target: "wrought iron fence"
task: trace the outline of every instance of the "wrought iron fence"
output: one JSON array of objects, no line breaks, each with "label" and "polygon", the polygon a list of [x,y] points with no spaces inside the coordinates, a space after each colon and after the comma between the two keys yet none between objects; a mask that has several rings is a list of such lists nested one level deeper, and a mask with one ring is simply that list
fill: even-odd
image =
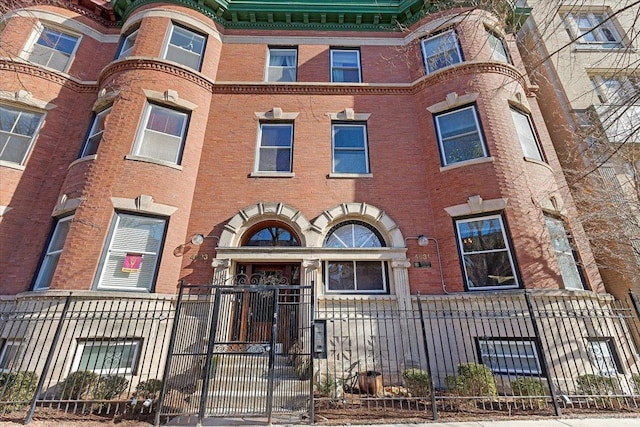
[{"label": "wrought iron fence", "polygon": [[155,409],[163,375],[162,368],[175,312],[173,298],[135,298],[120,295],[108,297],[70,295],[65,297],[35,296],[0,302],[0,336],[2,346],[0,356],[0,418],[5,419],[21,419],[29,422],[40,414],[52,419],[64,414],[89,414],[141,418],[147,418]]},{"label": "wrought iron fence", "polygon": [[379,418],[391,416],[396,419],[416,417],[437,419],[441,415],[468,413],[472,416],[488,411],[513,415],[517,413],[559,415],[564,412],[608,409],[638,411],[640,404],[640,359],[637,339],[640,329],[637,296],[627,301],[615,301],[608,296],[581,293],[569,296],[544,292],[517,292],[414,297],[411,305],[404,307],[393,299],[345,298],[320,300],[315,316],[327,322],[328,348],[327,359],[316,361],[316,413],[323,418],[358,416]]},{"label": "wrought iron fence", "polygon": [[274,415],[299,420],[301,415],[312,412],[311,353],[311,312],[313,297],[311,286],[289,285],[284,282],[268,283],[257,279],[253,281],[241,274],[232,278],[234,284],[196,286],[188,285],[181,287],[177,305],[177,319],[172,335],[163,390],[155,424],[178,417],[180,422],[199,425],[205,417],[232,417],[263,416],[270,423]]},{"label": "wrought iron fence", "polygon": [[[205,417],[230,408],[228,399],[213,389],[222,385],[232,391],[243,390],[245,400],[252,396],[251,387],[239,384],[243,372],[260,370],[266,383],[281,383],[283,394],[271,387],[273,410],[304,410],[328,419],[335,417],[404,419],[445,417],[450,414],[482,417],[488,413],[554,415],[570,412],[608,410],[638,412],[640,405],[640,298],[631,294],[628,301],[615,301],[608,296],[585,293],[523,292],[414,296],[405,301],[394,296],[317,298],[288,291],[270,302],[282,303],[268,339],[260,325],[265,287],[247,296],[247,304],[239,304],[242,289],[217,295],[222,308],[224,301],[235,301],[236,312],[226,308],[213,317],[216,299],[211,294],[189,296],[176,324],[176,300],[148,295],[138,298],[121,294],[108,297],[87,294],[58,297],[34,295],[0,303],[0,419],[29,421],[33,418],[72,414],[138,418],[154,422],[158,414],[166,417],[194,414],[205,407]],[[255,329],[243,331],[234,329],[244,314],[254,316]],[[326,347],[321,336],[288,327],[292,318],[299,327],[324,326],[313,330],[326,333]],[[227,326],[211,341],[213,318]],[[294,408],[292,398],[306,394],[316,403],[301,402]],[[268,345],[268,357],[255,353],[255,346]],[[210,372],[210,388],[204,386],[203,372]],[[288,381],[311,374],[314,381]],[[212,393],[187,391],[189,384]],[[199,358],[205,361],[204,367],[190,363]],[[188,343],[198,343],[198,350],[187,348]],[[198,316],[206,320],[201,324],[192,323]],[[157,411],[164,396],[164,410]],[[184,331],[174,328],[183,321]]]}]

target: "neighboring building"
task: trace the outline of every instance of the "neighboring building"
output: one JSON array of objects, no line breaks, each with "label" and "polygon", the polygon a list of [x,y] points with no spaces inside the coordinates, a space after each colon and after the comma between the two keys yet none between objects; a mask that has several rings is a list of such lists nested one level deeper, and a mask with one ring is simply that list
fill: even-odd
[{"label": "neighboring building", "polygon": [[532,7],[531,15],[520,31],[522,56],[531,76],[540,89],[541,110],[578,205],[580,219],[586,229],[607,291],[621,299],[626,299],[629,290],[640,291],[640,218],[638,144],[640,140],[640,75],[637,64],[640,59],[635,38],[637,29],[638,7],[630,2],[609,1],[599,2],[554,2],[543,0],[528,0],[527,5]]},{"label": "neighboring building", "polygon": [[[310,307],[326,307],[351,297],[397,308],[414,307],[417,294],[472,304],[472,294],[491,302],[505,296],[524,299],[529,293],[609,301],[540,110],[537,86],[531,84],[512,35],[505,30],[521,19],[510,10],[510,22],[501,22],[490,10],[442,9],[423,1],[321,2],[195,2],[114,1],[111,8],[98,0],[90,11],[73,2],[12,10],[2,17],[2,55],[0,81],[0,222],[0,288],[7,299],[74,294],[103,300],[132,298],[151,304],[176,295],[181,284],[221,284],[238,274],[257,274],[278,282],[315,287]],[[161,365],[167,344],[150,356],[139,354],[148,324],[107,337],[87,327],[69,334],[67,351],[75,361],[59,368],[60,378],[101,358],[103,348],[117,346],[123,364],[117,373],[131,374],[138,359]],[[460,360],[473,356],[471,340],[477,343],[477,358],[489,360],[498,342],[504,358],[538,358],[532,333],[476,330],[458,340],[469,350]],[[248,341],[269,331],[264,312],[236,304],[226,324],[234,341]],[[277,336],[277,348],[286,352],[300,336]],[[302,310],[290,309],[287,326],[303,324]],[[407,336],[397,332],[386,338],[388,344]],[[6,350],[20,339],[3,336]],[[575,327],[581,335],[598,329]],[[377,324],[366,331],[374,338]]]}]

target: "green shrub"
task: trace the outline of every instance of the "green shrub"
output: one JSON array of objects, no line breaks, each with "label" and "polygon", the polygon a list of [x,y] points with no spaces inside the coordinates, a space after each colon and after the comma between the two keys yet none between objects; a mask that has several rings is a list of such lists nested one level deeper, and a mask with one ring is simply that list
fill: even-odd
[{"label": "green shrub", "polygon": [[640,394],[640,374],[633,374],[631,380],[634,387],[634,393],[639,394]]},{"label": "green shrub", "polygon": [[143,399],[155,399],[160,391],[162,386],[162,381],[157,379],[149,379],[149,380],[141,382],[137,385],[136,390],[136,397]]},{"label": "green shrub", "polygon": [[106,375],[100,377],[97,382],[92,394],[92,398],[96,400],[109,400],[119,397],[127,388],[129,382],[125,377],[116,375]]},{"label": "green shrub", "polygon": [[514,396],[523,396],[527,397],[532,396],[544,396],[546,392],[546,388],[544,382],[537,378],[515,378],[511,383],[511,388],[513,392]]},{"label": "green shrub", "polygon": [[614,398],[609,398],[608,396],[620,393],[617,379],[618,378],[594,374],[587,374],[577,377],[578,391],[580,393],[589,396],[602,396],[602,397],[592,399],[599,405],[606,407],[610,406],[615,408],[620,403]]},{"label": "green shrub", "polygon": [[577,378],[578,390],[581,394],[588,395],[607,396],[613,394],[618,394],[618,389],[617,380],[615,377],[611,377],[593,374],[586,374],[580,376]]},{"label": "green shrub", "polygon": [[496,381],[490,368],[485,365],[472,363],[463,363],[458,366],[457,375],[446,376],[445,381],[448,389],[461,396],[465,396],[472,397],[476,396],[497,397],[497,390]]},{"label": "green shrub", "polygon": [[321,380],[316,384],[316,388],[318,392],[321,396],[336,397],[337,386],[337,382],[333,377],[329,376],[323,376]]},{"label": "green shrub", "polygon": [[423,397],[430,396],[430,377],[427,371],[416,368],[408,368],[403,371],[402,375],[406,387],[412,397]]},{"label": "green shrub", "polygon": [[37,386],[38,380],[38,376],[35,372],[29,371],[17,371],[17,372],[0,373],[0,400],[8,403],[0,405],[0,410],[8,412],[21,409],[29,403],[34,396]]},{"label": "green shrub", "polygon": [[541,397],[546,395],[546,387],[544,382],[538,378],[515,378],[511,383],[511,388],[514,396],[531,397],[538,397],[533,399],[518,399],[522,403],[536,403],[539,408],[543,407],[546,399]]},{"label": "green shrub", "polygon": [[64,400],[77,400],[90,397],[90,393],[94,390],[97,384],[99,377],[97,373],[90,371],[77,371],[72,373],[66,378],[62,384],[61,399]]}]

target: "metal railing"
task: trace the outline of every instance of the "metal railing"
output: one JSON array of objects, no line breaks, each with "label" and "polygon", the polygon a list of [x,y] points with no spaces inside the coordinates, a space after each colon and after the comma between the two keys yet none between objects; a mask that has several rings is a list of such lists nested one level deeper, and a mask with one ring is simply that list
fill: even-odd
[{"label": "metal railing", "polygon": [[[260,326],[263,289],[220,290],[218,297],[190,295],[177,319],[175,298],[88,295],[30,296],[0,302],[0,420],[28,421],[40,417],[52,420],[72,414],[83,417],[143,419],[152,422],[162,415],[165,421],[180,415],[214,416],[228,410],[231,393],[238,404],[249,408],[253,403],[240,399],[235,390],[242,390],[242,399],[257,395],[238,383],[236,372],[259,373],[261,383],[272,384],[265,413],[306,411],[312,419],[350,418],[391,420],[508,415],[555,415],[610,410],[638,413],[640,405],[640,299],[631,293],[627,301],[617,301],[606,295],[536,291],[426,296],[414,295],[405,300],[392,296],[322,296],[317,298],[289,291],[272,300],[279,316],[272,318],[269,340]],[[322,324],[327,343],[313,340],[322,339],[296,330]],[[252,316],[255,327],[245,332],[233,328],[245,315]],[[254,353],[256,345],[268,345],[269,356]],[[235,301],[235,311],[220,308],[226,300]],[[244,292],[247,304],[239,304],[240,292]],[[202,372],[211,372],[208,388]],[[172,340],[170,331],[181,324]],[[221,303],[215,316],[215,300]],[[303,395],[313,399],[313,406]]]},{"label": "metal railing", "polygon": [[573,295],[545,292],[492,293],[441,296],[415,296],[410,306],[404,307],[393,299],[343,298],[321,300],[315,314],[316,318],[326,320],[328,327],[328,352],[326,360],[316,360],[316,414],[327,419],[351,417],[370,418],[430,418],[465,413],[472,417],[491,414],[559,415],[564,412],[610,410],[638,411],[640,406],[640,357],[636,340],[640,328],[637,297],[630,294],[630,301],[615,301],[608,296],[582,293]]},{"label": "metal railing", "polygon": [[172,298],[149,298],[82,296],[69,295],[65,297],[35,296],[0,302],[0,418],[5,419],[20,419],[29,422],[41,413],[49,419],[66,414],[90,414],[115,417],[148,418],[155,409],[163,375],[162,369],[175,309]]}]

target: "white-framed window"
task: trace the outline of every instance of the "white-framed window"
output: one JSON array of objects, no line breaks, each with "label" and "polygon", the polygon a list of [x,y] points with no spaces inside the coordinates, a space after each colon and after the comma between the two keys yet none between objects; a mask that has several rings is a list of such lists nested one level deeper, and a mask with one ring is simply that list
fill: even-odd
[{"label": "white-framed window", "polygon": [[31,48],[28,55],[28,61],[48,67],[63,72],[67,71],[71,61],[80,41],[80,37],[45,26],[39,28],[39,34],[37,39]]},{"label": "white-framed window", "polygon": [[255,170],[259,172],[292,172],[293,125],[292,123],[260,123],[258,143],[258,152],[256,158]]},{"label": "white-framed window", "polygon": [[369,173],[368,144],[367,141],[367,126],[363,123],[334,123],[332,126],[332,156],[333,160],[332,168],[332,172],[337,173],[343,173],[364,174]]},{"label": "white-framed window", "polygon": [[6,339],[2,341],[0,349],[0,372],[9,372],[15,369],[16,365],[19,364],[19,355],[21,347],[21,342],[16,340]]},{"label": "white-framed window", "polygon": [[456,32],[452,29],[421,40],[423,58],[427,74],[431,73],[439,69],[462,62],[462,55]]},{"label": "white-framed window", "polygon": [[476,108],[475,106],[468,106],[463,108],[439,114],[435,116],[436,131],[441,155],[441,159],[443,166],[478,158],[487,157],[487,152],[484,141]]},{"label": "white-framed window", "polygon": [[577,11],[564,14],[565,22],[568,28],[570,37],[576,40],[577,45],[581,48],[591,48],[614,49],[623,47],[622,40],[612,20],[606,12],[602,11]]},{"label": "white-framed window", "polygon": [[135,374],[140,351],[141,343],[141,339],[119,339],[115,340],[78,340],[78,344],[70,372],[83,371],[92,371],[99,374]]},{"label": "white-framed window", "polygon": [[331,82],[340,82],[357,83],[361,82],[361,74],[360,51],[352,49],[330,49],[331,75]]},{"label": "white-framed window", "polygon": [[176,164],[180,164],[189,115],[190,114],[155,104],[148,103],[145,110],[142,122],[144,125],[140,128],[133,151],[135,155],[151,158]]},{"label": "white-framed window", "polygon": [[55,225],[54,230],[48,245],[47,250],[37,275],[34,285],[34,290],[48,289],[52,278],[58,263],[58,261],[63,250],[64,244],[72,222],[73,216],[68,216],[58,220]]},{"label": "white-framed window", "polygon": [[4,104],[0,104],[0,161],[4,161],[20,165],[24,165],[31,150],[36,137],[44,118],[44,114],[32,111],[25,110]]},{"label": "white-framed window", "polygon": [[549,215],[545,215],[545,221],[551,240],[552,246],[556,255],[560,272],[562,277],[565,289],[571,289],[584,290],[584,285],[578,267],[575,256],[574,250],[564,223],[561,219],[556,218]]},{"label": "white-framed window", "polygon": [[80,157],[90,156],[96,154],[99,144],[101,141],[104,130],[105,120],[111,110],[111,106],[110,108],[105,109],[94,115],[90,129],[84,144],[82,152]]},{"label": "white-framed window", "polygon": [[125,36],[122,42],[118,53],[116,57],[118,59],[124,58],[131,55],[133,47],[134,47],[135,41],[138,35],[139,29],[137,29]]},{"label": "white-framed window", "polygon": [[[328,293],[388,293],[388,280],[387,265],[386,261],[372,260],[346,259],[344,260],[329,260],[325,262],[324,272],[325,278],[325,288]],[[335,249],[374,248],[379,248],[384,246],[382,238],[374,229],[366,224],[353,221],[337,224],[326,236],[323,247]]]},{"label": "white-framed window", "polygon": [[533,340],[521,339],[511,339],[483,338],[478,340],[478,344],[481,362],[490,368],[494,374],[518,375],[542,375],[542,371],[535,343]]},{"label": "white-framed window", "polygon": [[160,251],[164,240],[166,228],[167,219],[134,215],[125,213],[116,213],[102,258],[95,288],[99,290],[151,291],[155,283],[155,279],[160,257]]},{"label": "white-framed window", "polygon": [[297,49],[293,48],[274,48],[270,47],[268,51],[268,61],[267,66],[266,81],[271,82],[295,82],[297,78]]},{"label": "white-framed window", "polygon": [[510,248],[508,237],[505,231],[502,218],[498,215],[456,220],[458,242],[463,261],[465,280],[468,290],[481,290],[515,288],[519,286],[515,267]]},{"label": "white-framed window", "polygon": [[163,58],[169,60],[182,64],[195,70],[200,71],[205,45],[206,37],[191,30],[181,26],[172,23],[170,29],[170,34],[164,50]]},{"label": "white-framed window", "polygon": [[488,40],[489,46],[491,50],[491,58],[495,61],[507,63],[511,63],[509,55],[503,38],[496,35],[492,30],[486,29]]},{"label": "white-framed window", "polygon": [[609,76],[603,75],[593,75],[591,79],[599,99],[602,104],[619,105],[632,105],[630,104],[640,105],[640,76],[632,75],[626,75],[618,74]]},{"label": "white-framed window", "polygon": [[621,372],[615,351],[613,347],[613,342],[611,338],[594,338],[587,341],[589,355],[596,370],[599,375],[608,376],[614,376]]},{"label": "white-framed window", "polygon": [[524,157],[540,161],[543,161],[543,158],[538,139],[534,130],[531,118],[529,114],[524,113],[517,109],[511,108],[512,117],[515,125],[519,140],[523,150]]}]

